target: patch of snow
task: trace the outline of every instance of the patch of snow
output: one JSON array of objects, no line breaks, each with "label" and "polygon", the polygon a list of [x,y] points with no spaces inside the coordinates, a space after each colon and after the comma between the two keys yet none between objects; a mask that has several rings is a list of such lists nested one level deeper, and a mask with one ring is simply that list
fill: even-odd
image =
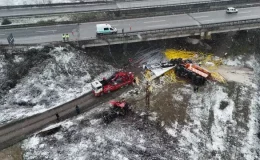
[{"label": "patch of snow", "polygon": [[229,123],[233,123],[232,115],[234,107],[234,101],[233,103],[230,99],[229,101],[229,105],[223,110],[219,109],[221,101],[229,99],[227,93],[223,92],[223,88],[219,87],[218,87],[214,97],[216,99],[215,103],[216,104],[212,106],[214,114],[214,123],[211,130],[212,140],[212,149],[214,150],[218,150],[223,151],[225,148],[225,143],[224,145],[225,137],[226,133],[227,135],[227,131],[226,124]]},{"label": "patch of snow", "polygon": [[[94,59],[76,51],[69,51],[62,47],[58,47],[47,54],[51,57],[45,60],[44,58],[42,63],[30,69],[29,73],[18,82],[16,86],[9,91],[1,100],[2,102],[1,106],[3,110],[0,114],[0,123],[5,123],[11,120],[25,117],[40,113],[49,109],[55,107],[78,97],[92,90],[90,83],[96,78],[103,76],[106,76],[114,70],[113,67],[105,64],[98,65],[102,63],[93,63],[93,61],[97,62],[98,60]],[[38,46],[34,49],[41,49],[43,48]],[[15,60],[18,62],[17,57]]]},{"label": "patch of snow", "polygon": [[231,58],[225,59],[223,60],[223,64],[230,66],[237,66],[242,65],[241,59],[241,55],[240,57],[236,57],[235,59],[229,59]]}]

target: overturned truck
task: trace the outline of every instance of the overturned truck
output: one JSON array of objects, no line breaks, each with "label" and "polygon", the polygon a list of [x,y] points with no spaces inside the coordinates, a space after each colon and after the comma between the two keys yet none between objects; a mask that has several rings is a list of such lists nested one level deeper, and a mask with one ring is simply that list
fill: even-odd
[{"label": "overturned truck", "polygon": [[185,78],[191,80],[192,84],[197,85],[204,85],[206,81],[207,80],[211,78],[211,73],[205,69],[194,63],[190,60],[189,59],[185,60],[184,60],[180,58],[176,59],[171,59],[170,61],[162,63],[150,65],[146,65],[145,68],[146,69],[156,72],[161,72],[154,77],[157,77],[168,71],[170,69],[174,69],[176,75],[179,77]]},{"label": "overturned truck", "polygon": [[175,64],[175,72],[177,76],[186,78],[191,80],[192,83],[196,85],[204,85],[207,79],[210,79],[210,72],[203,68],[198,65],[194,64],[191,60],[173,59],[170,61],[174,66]]}]

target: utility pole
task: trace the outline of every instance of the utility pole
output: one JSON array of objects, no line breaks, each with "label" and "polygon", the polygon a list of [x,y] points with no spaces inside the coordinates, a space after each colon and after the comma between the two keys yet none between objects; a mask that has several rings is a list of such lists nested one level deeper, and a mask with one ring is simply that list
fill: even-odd
[{"label": "utility pole", "polygon": [[79,46],[80,34],[80,23],[78,23],[77,26],[77,31],[76,29],[77,33],[77,39],[78,47],[81,47]]},{"label": "utility pole", "polygon": [[145,97],[146,109],[147,114],[148,116],[148,111],[150,108],[150,85],[148,81],[147,80],[146,87],[146,99]]}]

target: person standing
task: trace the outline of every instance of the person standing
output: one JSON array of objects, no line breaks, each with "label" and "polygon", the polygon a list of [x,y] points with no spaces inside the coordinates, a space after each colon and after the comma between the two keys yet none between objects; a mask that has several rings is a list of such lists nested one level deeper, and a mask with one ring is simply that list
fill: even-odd
[{"label": "person standing", "polygon": [[67,32],[66,36],[66,40],[69,41],[69,34]]},{"label": "person standing", "polygon": [[56,117],[57,121],[60,121],[60,117],[58,113],[56,113]]},{"label": "person standing", "polygon": [[80,110],[78,105],[76,105],[75,110],[76,108],[76,113],[79,114],[80,114]]},{"label": "person standing", "polygon": [[66,38],[65,34],[64,33],[62,36],[63,40],[64,43]]}]

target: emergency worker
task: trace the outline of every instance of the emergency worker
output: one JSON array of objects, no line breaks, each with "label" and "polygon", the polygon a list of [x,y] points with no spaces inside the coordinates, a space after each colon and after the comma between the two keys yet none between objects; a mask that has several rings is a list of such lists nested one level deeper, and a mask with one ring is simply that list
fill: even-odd
[{"label": "emergency worker", "polygon": [[66,38],[65,34],[64,33],[62,36],[64,43]]},{"label": "emergency worker", "polygon": [[69,34],[67,32],[66,36],[66,40],[69,41]]}]

